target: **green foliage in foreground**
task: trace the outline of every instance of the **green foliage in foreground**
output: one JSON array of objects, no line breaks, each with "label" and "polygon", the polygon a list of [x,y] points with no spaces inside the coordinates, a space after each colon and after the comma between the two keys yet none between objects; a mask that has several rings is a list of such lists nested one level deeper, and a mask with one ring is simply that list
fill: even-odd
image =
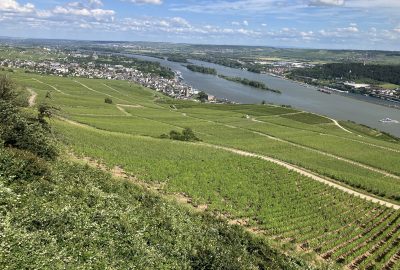
[{"label": "green foliage in foreground", "polygon": [[5,146],[28,150],[42,158],[53,159],[57,156],[57,150],[53,141],[49,135],[49,128],[44,118],[50,116],[49,111],[46,106],[40,106],[39,113],[37,118],[22,113],[20,108],[15,105],[17,102],[17,94],[14,83],[6,77],[1,77],[0,80],[0,129],[0,143]]},{"label": "green foliage in foreground", "polygon": [[[87,166],[73,164],[66,161],[47,161],[39,157],[55,158],[49,155],[49,149],[55,149],[51,141],[47,140],[45,131],[51,127],[41,127],[47,123],[23,114],[9,101],[1,99],[1,135],[5,142],[0,148],[0,269],[211,269],[308,269],[301,261],[289,258],[272,250],[264,240],[254,238],[238,226],[229,226],[226,221],[216,219],[206,214],[195,214],[144,190],[125,180],[117,180],[105,173]],[[51,116],[48,106],[39,107],[39,116]],[[181,135],[187,138],[195,136],[190,129],[185,129]]]},{"label": "green foliage in foreground", "polygon": [[43,161],[35,161],[48,169],[41,172],[37,170],[26,170],[33,155],[26,152],[15,152],[0,148],[0,166],[7,164],[0,168],[0,265],[2,269],[186,269],[305,269],[306,267],[297,261],[287,259],[269,248],[264,241],[253,238],[239,227],[226,225],[226,222],[215,220],[206,215],[191,214],[186,210],[140,189],[129,182],[112,179],[109,175],[85,166],[60,162],[48,165]]}]

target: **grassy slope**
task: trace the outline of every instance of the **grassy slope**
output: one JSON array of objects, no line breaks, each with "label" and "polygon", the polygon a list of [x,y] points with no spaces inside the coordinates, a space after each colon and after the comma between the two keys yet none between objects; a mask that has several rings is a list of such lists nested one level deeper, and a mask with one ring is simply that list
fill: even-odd
[{"label": "grassy slope", "polygon": [[[171,108],[170,104],[154,103],[155,93],[143,88],[129,85],[125,82],[78,79],[91,89],[88,89],[70,79],[62,79],[55,77],[38,78],[68,94],[64,95],[54,91],[51,87],[32,80],[33,74],[15,74],[21,82],[34,88],[39,94],[39,99],[43,99],[47,91],[52,91],[54,97],[51,102],[58,105],[66,116],[77,121],[105,130],[156,137],[173,129],[179,130],[190,125],[205,141],[235,147],[272,156],[293,163],[376,195],[398,200],[400,196],[400,182],[395,178],[313,151],[314,149],[364,164],[394,174],[400,175],[400,155],[396,152],[388,152],[388,148],[400,151],[400,144],[367,137],[360,137],[355,134],[349,134],[336,127],[325,118],[306,113],[294,114],[295,110],[286,108],[256,105],[223,106],[213,105],[194,105],[194,103],[169,101],[178,104]],[[116,106],[103,103],[104,99],[107,95],[111,95],[115,104],[142,105],[142,108],[123,107],[124,113]],[[243,118],[245,114],[263,121],[256,122]],[[285,140],[285,142],[274,140],[259,133]],[[227,125],[241,129],[227,129]],[[294,148],[293,143],[299,145]],[[369,147],[372,143],[376,147]]]},{"label": "grassy slope", "polygon": [[[346,154],[348,158],[375,165],[377,156],[382,157],[382,147],[400,149],[398,144],[380,140],[348,134],[322,119],[308,115],[304,119],[283,114],[297,112],[291,109],[268,106],[242,105],[238,106],[195,105],[185,102],[172,107],[167,103],[154,103],[154,92],[130,86],[125,82],[85,80],[80,79],[84,84],[103,93],[94,92],[78,85],[70,79],[47,77],[41,79],[73,95],[72,97],[54,93],[53,103],[61,105],[63,112],[70,118],[110,132],[90,130],[60,122],[54,122],[76,152],[101,159],[111,166],[118,165],[147,181],[165,182],[168,192],[185,191],[199,203],[208,203],[210,208],[240,217],[247,217],[267,230],[267,234],[300,243],[305,243],[324,252],[357,235],[366,226],[379,226],[372,223],[377,210],[395,219],[398,213],[381,208],[333,190],[285,170],[278,166],[236,156],[196,146],[154,139],[143,139],[131,135],[155,136],[190,125],[204,141],[231,146],[280,158],[348,183],[388,196],[399,194],[398,181],[332,158],[259,135],[252,131],[257,131],[308,147],[315,148],[335,154]],[[111,94],[118,103],[141,104],[142,108],[124,108],[132,117],[124,115],[116,106],[103,104],[105,94]],[[22,82],[35,88],[41,98],[52,89],[36,83],[26,76],[18,75]],[[398,154],[385,154],[386,168],[397,172]],[[258,123],[242,117],[248,114],[266,123]],[[346,257],[345,262],[349,263],[358,254],[354,253]],[[108,90],[103,84],[111,86],[119,92]],[[344,224],[353,224],[347,229],[340,229]],[[347,244],[346,249],[353,245],[357,246],[359,242]],[[333,254],[333,259],[341,256],[341,252]],[[377,145],[366,149],[366,143]],[[375,242],[371,242],[363,248],[370,248]],[[389,222],[385,232],[392,228]],[[364,237],[374,236],[373,231]],[[369,259],[379,254],[380,250]],[[330,234],[337,230],[341,232]]]},{"label": "grassy slope", "polygon": [[277,253],[268,247],[267,243],[262,240],[254,238],[237,226],[228,226],[225,222],[212,219],[207,215],[191,213],[187,210],[139,188],[128,181],[113,179],[107,174],[88,167],[61,161],[51,164],[40,161],[41,167],[48,167],[49,172],[40,177],[27,173],[36,171],[28,161],[24,160],[30,154],[24,153],[17,155],[0,147],[0,196],[0,265],[2,269],[198,269],[265,269],[305,269],[306,265]]}]

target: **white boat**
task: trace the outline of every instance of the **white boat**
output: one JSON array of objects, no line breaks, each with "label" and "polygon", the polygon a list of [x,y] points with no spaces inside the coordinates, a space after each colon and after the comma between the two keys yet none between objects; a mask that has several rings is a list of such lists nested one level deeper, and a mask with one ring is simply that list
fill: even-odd
[{"label": "white boat", "polygon": [[386,118],[379,120],[380,122],[385,123],[399,123],[399,121],[391,119],[392,118]]}]

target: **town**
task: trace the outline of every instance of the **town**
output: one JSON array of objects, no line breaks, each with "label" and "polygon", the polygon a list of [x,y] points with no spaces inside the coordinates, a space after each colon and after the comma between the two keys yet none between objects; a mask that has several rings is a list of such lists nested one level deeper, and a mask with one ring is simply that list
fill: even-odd
[{"label": "town", "polygon": [[[140,71],[136,69],[119,64],[113,65],[114,64],[96,63],[99,57],[95,53],[91,55],[87,55],[79,53],[75,53],[71,55],[76,59],[78,58],[85,59],[91,58],[91,60],[85,63],[71,62],[72,63],[50,60],[40,61],[12,59],[6,59],[0,60],[0,65],[3,70],[13,71],[13,69],[24,69],[26,73],[32,72],[44,75],[52,75],[62,77],[78,77],[94,79],[121,80],[130,81],[152,89],[174,98],[181,99],[194,99],[199,92],[198,90],[184,83],[181,76],[178,72],[174,72],[173,78],[165,78],[159,75]],[[210,101],[214,100],[213,96],[208,96]]]}]

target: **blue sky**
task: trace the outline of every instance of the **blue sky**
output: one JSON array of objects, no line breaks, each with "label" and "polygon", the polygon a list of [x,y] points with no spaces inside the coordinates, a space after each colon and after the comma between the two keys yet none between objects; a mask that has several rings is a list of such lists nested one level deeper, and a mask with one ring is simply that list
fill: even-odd
[{"label": "blue sky", "polygon": [[253,45],[292,47],[345,49],[373,49],[400,50],[400,0],[196,0],[178,1],[174,0],[7,0],[0,0],[0,36],[101,40],[154,41],[212,44]]}]

